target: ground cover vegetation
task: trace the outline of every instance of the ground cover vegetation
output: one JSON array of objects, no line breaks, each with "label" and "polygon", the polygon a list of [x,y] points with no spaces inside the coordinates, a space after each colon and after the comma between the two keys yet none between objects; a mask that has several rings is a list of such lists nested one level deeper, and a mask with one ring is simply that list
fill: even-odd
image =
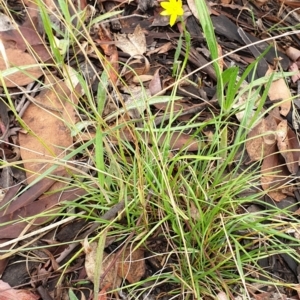
[{"label": "ground cover vegetation", "polygon": [[0,299],[236,299],[299,299],[299,174],[299,32],[299,3],[294,1],[246,1],[232,0],[142,1],[0,0],[0,92],[1,166],[0,183],[2,195],[0,205]]}]

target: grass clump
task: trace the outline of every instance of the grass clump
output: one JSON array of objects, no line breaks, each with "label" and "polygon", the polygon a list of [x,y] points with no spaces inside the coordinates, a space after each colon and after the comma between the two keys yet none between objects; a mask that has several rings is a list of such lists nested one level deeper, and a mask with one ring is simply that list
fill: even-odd
[{"label": "grass clump", "polygon": [[[204,111],[206,117],[201,118],[201,113],[188,121],[180,122],[177,118],[180,114],[173,109],[180,98],[176,96],[180,83],[190,75],[185,73],[188,54],[186,54],[170,95],[146,97],[143,101],[136,99],[130,104],[118,103],[113,95],[120,95],[120,85],[126,85],[124,78],[118,77],[119,87],[110,82],[111,71],[107,57],[100,52],[90,32],[90,25],[101,17],[95,17],[89,22],[83,21],[84,11],[79,11],[78,15],[71,16],[66,2],[59,0],[55,16],[63,30],[53,24],[52,14],[42,1],[38,3],[46,38],[52,54],[53,63],[41,66],[45,72],[56,72],[61,81],[72,83],[74,76],[80,84],[79,103],[74,105],[78,120],[76,124],[64,122],[74,137],[74,145],[63,158],[59,158],[51,168],[39,176],[38,180],[48,176],[56,167],[67,165],[72,179],[61,178],[62,182],[68,180],[68,187],[80,187],[87,191],[86,195],[74,200],[61,203],[60,210],[54,213],[45,212],[55,221],[71,217],[98,224],[90,239],[96,240],[105,232],[108,239],[114,239],[112,248],[128,243],[144,249],[148,256],[159,262],[159,267],[149,276],[144,276],[142,280],[130,284],[125,282],[117,290],[125,290],[131,299],[140,299],[160,287],[160,291],[171,299],[213,299],[222,291],[232,298],[239,296],[249,298],[263,285],[295,288],[292,284],[284,283],[270,274],[267,266],[264,270],[261,262],[280,254],[288,255],[299,262],[295,248],[299,243],[285,228],[297,228],[298,220],[286,210],[281,210],[275,206],[268,206],[266,210],[250,211],[249,207],[255,205],[265,207],[263,199],[265,195],[260,186],[260,163],[245,166],[247,159],[245,144],[249,130],[263,115],[258,113],[267,96],[266,91],[259,97],[260,85],[268,82],[268,78],[259,79],[243,86],[244,80],[256,65],[256,61],[242,74],[236,66],[222,72],[218,63],[214,63],[217,76],[217,91],[218,107],[207,106]],[[202,25],[213,60],[218,59],[217,43],[209,16],[205,12]],[[165,121],[155,126],[156,115],[152,105],[168,101],[170,114]],[[116,204],[124,201],[124,209],[108,221],[101,217]],[[82,247],[59,268],[66,271],[82,252]],[[95,75],[98,86],[93,90],[93,85],[83,65]],[[245,118],[237,125],[236,113],[244,110]],[[184,135],[190,136],[178,147],[172,147]],[[132,109],[137,109],[140,116],[133,118],[128,116]],[[237,105],[241,93],[247,97],[246,103]],[[206,4],[198,1],[198,10],[202,12]],[[70,299],[77,299],[71,287],[69,293]],[[102,20],[112,16],[120,11],[101,16]],[[193,143],[197,144],[197,150],[188,151]],[[113,109],[106,114],[107,105],[112,105]],[[26,246],[19,250],[24,252],[30,249]],[[22,161],[13,164],[21,168]],[[185,33],[185,40],[189,43],[189,36]],[[59,47],[64,41],[65,49]],[[60,37],[55,36],[54,32],[58,32]],[[83,133],[89,138],[83,139]]]}]

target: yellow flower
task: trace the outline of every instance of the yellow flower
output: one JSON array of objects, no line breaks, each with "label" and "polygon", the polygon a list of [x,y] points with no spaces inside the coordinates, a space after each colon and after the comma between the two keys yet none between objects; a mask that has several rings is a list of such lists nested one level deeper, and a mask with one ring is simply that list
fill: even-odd
[{"label": "yellow flower", "polygon": [[169,0],[169,2],[162,2],[160,3],[161,5],[165,10],[160,13],[161,15],[166,16],[170,15],[170,24],[172,27],[175,23],[177,18],[177,16],[182,16],[184,12],[182,6],[182,1],[180,0]]}]

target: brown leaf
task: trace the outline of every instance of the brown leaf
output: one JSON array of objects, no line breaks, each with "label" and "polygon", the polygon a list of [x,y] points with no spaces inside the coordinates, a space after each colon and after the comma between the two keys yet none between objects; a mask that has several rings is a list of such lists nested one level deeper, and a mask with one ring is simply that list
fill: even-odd
[{"label": "brown leaf", "polygon": [[[36,61],[31,55],[20,50],[10,48],[6,50],[7,62],[0,52],[0,71],[4,71],[12,67],[16,67],[20,68],[24,66],[36,65]],[[8,88],[9,87],[24,86],[34,81],[40,77],[43,73],[39,66],[33,66],[23,70],[19,70],[11,74],[4,77],[4,82]],[[0,86],[3,86],[2,81],[0,81]]]},{"label": "brown leaf", "polygon": [[291,76],[291,79],[293,83],[297,82],[300,78],[300,74],[298,65],[296,63],[292,63],[289,68],[289,71],[292,72],[297,72],[296,74]]},{"label": "brown leaf", "polygon": [[23,22],[22,27],[25,27],[30,28],[39,32],[40,33],[42,33],[44,30],[42,23],[42,21],[40,15],[40,9],[37,2],[35,1],[27,0],[23,0],[24,5],[26,8],[27,16],[24,23]]},{"label": "brown leaf", "polygon": [[149,56],[155,53],[162,54],[166,53],[171,49],[174,47],[171,42],[168,42],[163,45],[159,47],[149,51],[148,50],[146,55]]},{"label": "brown leaf", "polygon": [[[103,256],[102,263],[100,267],[100,279],[105,274],[100,283],[99,287],[107,289],[108,291],[119,287],[121,283],[122,279],[118,276],[117,272],[116,261],[115,262],[116,255],[115,253],[109,254],[103,251]],[[85,267],[88,278],[94,283],[95,281],[95,270],[97,258],[97,244],[98,243],[94,242],[89,245],[89,249],[85,248],[86,255],[85,260]]]},{"label": "brown leaf", "polygon": [[101,291],[99,292],[98,296],[98,300],[107,300],[107,287],[103,287]]},{"label": "brown leaf", "polygon": [[268,0],[256,0],[255,3],[258,7],[260,7],[265,4]]},{"label": "brown leaf", "polygon": [[285,191],[288,186],[284,185],[290,181],[289,172],[284,163],[284,162],[279,153],[275,153],[276,151],[276,145],[274,145],[273,152],[274,154],[267,156],[264,160],[262,164],[261,171],[262,176],[261,179],[261,183],[263,190],[267,191],[268,195],[274,200],[279,202],[287,197]]},{"label": "brown leaf", "polygon": [[160,68],[158,68],[155,72],[152,79],[149,83],[149,89],[151,96],[158,94],[161,92],[162,88],[161,82],[159,74]]},{"label": "brown leaf", "polygon": [[141,74],[143,75],[134,76],[132,80],[132,82],[138,84],[150,81],[153,79],[153,75]]},{"label": "brown leaf", "polygon": [[36,300],[40,299],[40,296],[34,294],[29,291],[25,290],[18,290],[14,289],[7,283],[1,280],[0,281],[0,300],[16,300],[14,299],[23,300]]},{"label": "brown leaf", "polygon": [[[43,90],[35,99],[36,103],[41,103],[50,108],[39,107],[38,104],[30,104],[25,113],[23,119],[29,130],[28,134],[19,133],[19,140],[21,148],[21,155],[23,160],[25,160],[24,165],[27,175],[27,181],[31,182],[36,178],[44,171],[48,169],[56,160],[64,157],[71,148],[73,141],[70,130],[66,124],[75,125],[75,116],[74,107],[78,100],[74,92],[71,92],[64,82],[57,78],[48,76],[44,85],[51,87]],[[38,159],[43,160],[43,162],[31,161]],[[58,170],[63,169],[59,166]]]},{"label": "brown leaf", "polygon": [[146,52],[146,40],[145,35],[142,29],[139,24],[138,24],[135,29],[133,33],[134,34],[128,34],[127,36],[124,34],[116,34],[114,35],[116,43],[116,46],[122,50],[123,52],[127,53],[131,56],[142,55]]},{"label": "brown leaf", "polygon": [[[126,248],[122,253],[115,253],[107,254],[105,251],[103,254],[103,258],[102,263],[100,267],[100,288],[108,291],[119,287],[121,283],[122,278],[128,280],[129,283],[133,283],[138,282],[145,273],[145,265],[144,252],[141,248],[134,251],[130,248]],[[85,262],[85,266],[88,278],[93,282],[95,281],[95,264],[97,256],[97,243],[93,242],[94,243],[88,244],[84,243],[84,248],[86,255]]]},{"label": "brown leaf", "polygon": [[[44,44],[43,40],[41,38],[37,32],[35,30],[22,26],[17,29],[5,31],[0,32],[0,37],[6,46],[6,49],[11,48],[16,48],[20,50],[24,51],[28,49],[28,45],[31,47],[37,45]],[[9,47],[9,45],[13,46],[14,47]]]},{"label": "brown leaf", "polygon": [[292,47],[290,47],[286,49],[286,53],[289,58],[293,61],[295,62],[296,61],[300,58],[300,50],[296,48]]},{"label": "brown leaf", "polygon": [[118,73],[119,65],[118,60],[119,60],[118,56],[118,52],[116,46],[116,45],[109,43],[113,41],[112,40],[110,33],[108,30],[100,25],[99,27],[98,34],[101,42],[108,42],[106,43],[100,43],[100,46],[103,50],[105,54],[106,58],[104,61],[104,63],[108,71],[109,77],[113,84],[117,83],[118,77]]},{"label": "brown leaf", "polygon": [[[291,94],[290,90],[285,81],[282,77],[280,79],[272,81],[268,93],[268,95],[271,101],[282,101],[280,105],[280,114],[284,116],[287,116],[291,108],[292,95]],[[266,75],[269,75],[274,72],[273,70],[269,69]]]},{"label": "brown leaf", "polygon": [[146,269],[144,255],[144,251],[141,249],[137,249],[133,252],[131,248],[127,248],[120,256],[118,260],[117,269],[117,274],[122,278],[128,280],[129,283],[134,283],[138,282],[145,273]]},{"label": "brown leaf", "polygon": [[[60,209],[58,206],[60,202],[67,201],[72,201],[77,199],[77,198],[86,194],[86,190],[79,188],[70,188],[46,196],[34,202],[31,198],[32,201],[28,202],[26,198],[22,195],[19,197],[24,200],[23,202],[29,204],[24,204],[24,206],[19,207],[22,201],[14,200],[18,202],[18,209],[15,209],[15,206],[12,207],[11,212],[7,213],[3,210],[4,215],[0,217],[0,223],[3,224],[10,221],[15,220],[14,224],[4,225],[0,227],[0,239],[9,238],[15,238],[19,236],[26,226],[28,226],[28,221],[21,221],[26,218],[44,213],[45,212],[51,210],[54,212]],[[34,219],[34,224],[31,224],[30,230],[49,220],[49,216],[45,216]],[[27,198],[31,196],[29,194],[34,186],[26,191],[27,195]]]},{"label": "brown leaf", "polygon": [[[53,179],[49,178],[44,178],[24,192],[18,198],[11,202],[12,198],[5,198],[1,205],[3,205],[0,211],[0,217],[11,214],[21,208],[26,206],[34,201],[50,188],[54,183],[55,182]],[[9,203],[8,207],[4,204],[6,204]],[[2,219],[2,223],[4,222]]]},{"label": "brown leaf", "polygon": [[[249,133],[247,137],[246,146],[247,151],[251,161],[257,161],[262,159],[272,153],[273,149],[273,146],[276,142],[276,137],[275,133],[277,125],[275,118],[271,115],[269,115],[255,126]],[[266,135],[267,131],[269,133]]]},{"label": "brown leaf", "polygon": [[[201,148],[203,147],[203,142],[192,137],[188,134],[180,132],[173,132],[169,135],[171,136],[170,141],[170,149],[174,150],[183,149],[187,150],[188,151],[197,151]],[[158,145],[160,146],[164,145],[166,141],[167,133],[163,133],[158,141]]]},{"label": "brown leaf", "polygon": [[295,174],[298,172],[299,166],[298,161],[299,163],[299,149],[300,149],[296,134],[295,133],[288,125],[287,120],[283,120],[278,124],[276,132],[277,136],[277,145],[281,155],[283,156],[286,162],[286,165],[291,174]]}]

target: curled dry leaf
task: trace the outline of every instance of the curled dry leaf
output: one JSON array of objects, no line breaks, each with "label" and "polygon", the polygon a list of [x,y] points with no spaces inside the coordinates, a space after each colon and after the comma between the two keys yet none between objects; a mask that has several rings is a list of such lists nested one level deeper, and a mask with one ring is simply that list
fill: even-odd
[{"label": "curled dry leaf", "polygon": [[298,172],[299,166],[299,149],[300,149],[296,134],[295,133],[288,125],[287,120],[282,120],[277,126],[276,134],[277,136],[277,145],[281,155],[285,158],[286,165],[291,174],[295,174]]},{"label": "curled dry leaf", "polygon": [[[0,52],[0,71],[4,71],[10,68],[15,67],[20,68],[20,70],[16,70],[14,73],[4,76],[4,82],[7,87],[11,87],[22,86],[26,85],[36,80],[43,74],[40,66],[36,66],[37,62],[31,55],[22,51],[18,49],[9,48],[6,52],[7,62]],[[22,70],[22,67],[28,66],[32,65],[32,67],[27,67]],[[0,82],[0,86],[4,86],[1,80]]]},{"label": "curled dry leaf", "polygon": [[[144,55],[133,60],[127,62],[128,66],[128,68],[123,68],[122,72],[122,76],[128,81],[129,80],[133,77],[136,76],[136,80],[140,75],[144,75],[148,73],[150,69],[150,64],[148,60]],[[139,80],[139,83],[141,83],[141,80]]]},{"label": "curled dry leaf", "polygon": [[280,154],[276,153],[276,145],[273,145],[274,149],[273,150],[272,155],[267,156],[264,160],[262,164],[261,171],[262,176],[261,179],[261,183],[263,190],[267,191],[268,195],[274,200],[279,202],[287,197],[286,191],[289,187],[285,185],[290,181],[289,172]]},{"label": "curled dry leaf", "polygon": [[166,53],[171,49],[174,47],[172,43],[170,42],[168,42],[163,45],[159,47],[152,50],[148,51],[146,55],[149,56],[155,53],[161,54]]},{"label": "curled dry leaf", "polygon": [[[292,98],[290,90],[285,81],[282,77],[280,79],[272,81],[268,93],[268,95],[271,101],[281,101],[280,106],[280,114],[284,116],[287,116],[291,108],[291,104]],[[273,70],[269,69],[265,75],[269,75],[274,72]]]},{"label": "curled dry leaf", "polygon": [[153,76],[154,75],[150,75],[142,74],[143,75],[135,76],[134,76],[132,80],[134,82],[132,83],[140,84],[142,81],[142,83],[147,82],[152,80]]},{"label": "curled dry leaf", "polygon": [[289,68],[289,71],[294,72],[295,72],[297,73],[293,75],[292,74],[291,79],[293,83],[297,82],[300,78],[300,75],[299,68],[297,64],[298,63],[292,63]]},{"label": "curled dry leaf", "polygon": [[[138,282],[145,273],[145,268],[144,251],[141,249],[137,249],[133,252],[131,248],[126,248],[120,255],[116,253],[107,254],[106,252],[103,252],[103,257],[102,262],[99,273],[100,277],[100,288],[103,289],[103,287],[107,291],[117,288],[121,285],[122,278],[128,280],[129,283],[133,283]],[[85,262],[85,266],[88,278],[93,282],[95,281],[95,269],[97,257],[97,243],[94,242],[87,246],[85,242],[85,251],[86,255]]]},{"label": "curled dry leaf", "polygon": [[162,88],[161,82],[159,74],[160,68],[158,68],[155,72],[152,79],[149,83],[149,90],[151,95],[159,94],[161,92]]},{"label": "curled dry leaf", "polygon": [[[103,252],[102,264],[101,264],[99,273],[100,277],[100,284],[99,286],[101,289],[104,288],[108,291],[120,287],[122,279],[118,276],[115,258],[116,258],[116,254],[112,253],[113,254],[108,254],[105,252]],[[86,251],[85,263],[85,267],[88,278],[94,283],[96,278],[95,277],[95,270],[97,258],[97,243],[95,242],[89,245],[88,251]]]},{"label": "curled dry leaf", "polygon": [[200,214],[199,210],[194,203],[195,202],[190,202],[190,215],[193,220],[198,221],[199,221],[201,217]]},{"label": "curled dry leaf", "polygon": [[292,47],[290,47],[286,49],[286,53],[289,58],[293,61],[295,62],[296,61],[300,58],[300,50],[296,48]]},{"label": "curled dry leaf", "polygon": [[118,78],[118,72],[119,66],[118,59],[119,61],[118,52],[116,46],[116,45],[109,43],[113,41],[112,40],[110,32],[102,26],[100,24],[98,32],[99,38],[102,42],[108,42],[106,43],[100,43],[100,45],[103,50],[106,57],[107,58],[103,61],[108,71],[109,77],[112,83],[114,84],[117,82]]},{"label": "curled dry leaf", "polygon": [[274,148],[273,146],[276,142],[276,132],[277,124],[275,118],[271,115],[269,115],[255,126],[249,133],[247,137],[246,148],[251,161],[257,161],[262,159],[272,153]]}]

